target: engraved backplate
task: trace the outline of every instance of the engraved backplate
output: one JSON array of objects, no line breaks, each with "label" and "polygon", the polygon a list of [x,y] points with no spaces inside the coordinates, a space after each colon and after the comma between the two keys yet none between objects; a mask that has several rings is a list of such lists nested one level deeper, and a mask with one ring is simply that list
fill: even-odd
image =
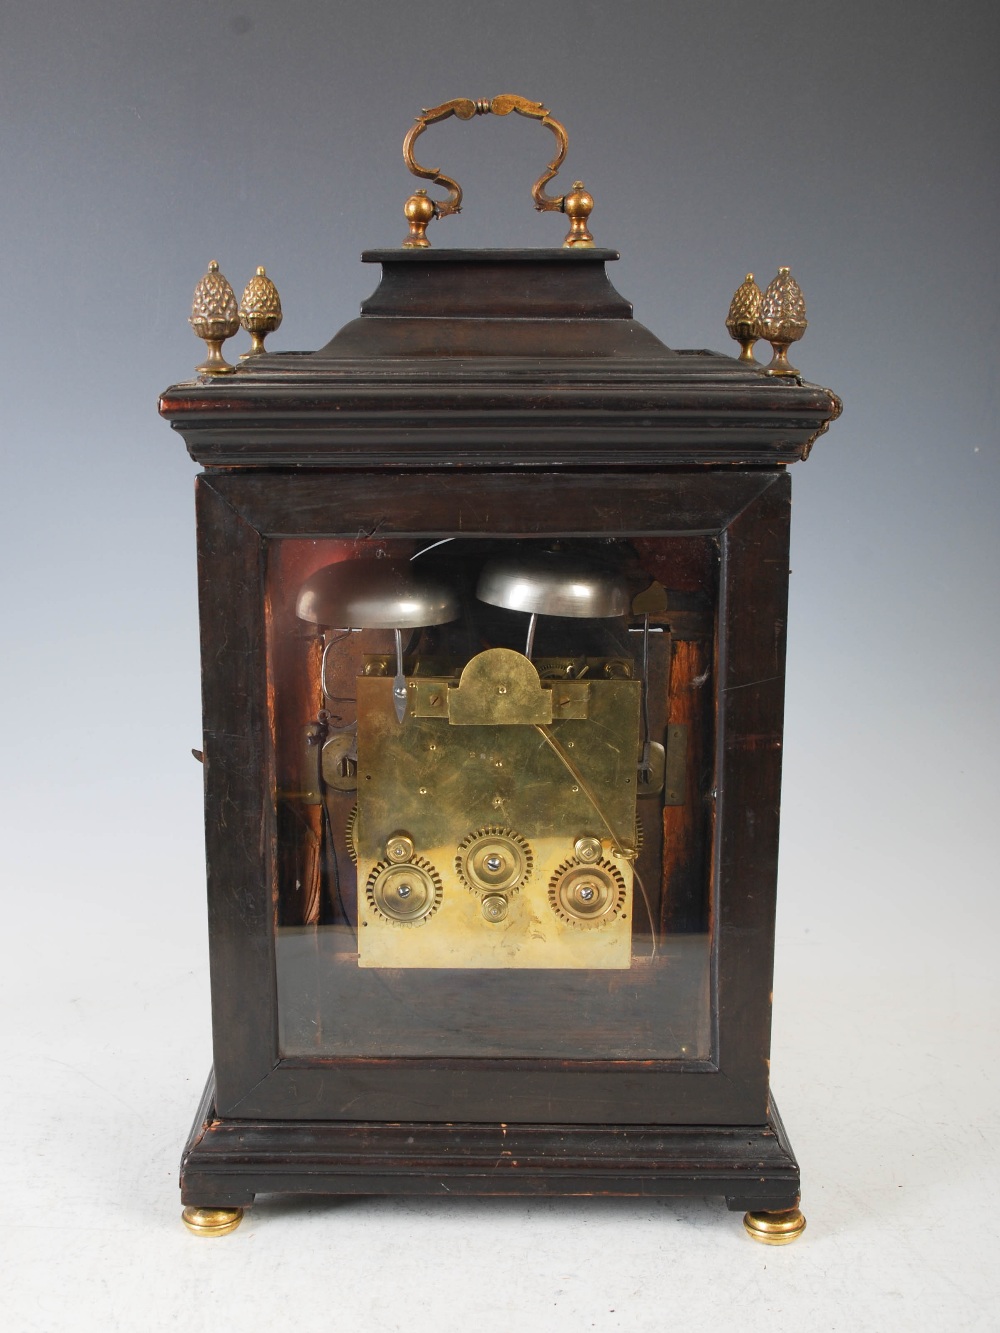
[{"label": "engraved backplate", "polygon": [[641,685],[632,679],[545,680],[523,654],[495,648],[473,658],[460,678],[418,676],[408,681],[408,708],[398,723],[388,675],[358,678],[358,808],[351,832],[358,868],[358,962],[366,968],[525,968],[628,969],[631,964],[633,871]]}]

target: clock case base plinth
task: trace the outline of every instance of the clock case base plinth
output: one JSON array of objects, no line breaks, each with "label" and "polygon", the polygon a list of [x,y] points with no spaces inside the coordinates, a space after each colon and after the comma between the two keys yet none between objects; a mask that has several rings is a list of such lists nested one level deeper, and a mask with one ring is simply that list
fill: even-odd
[{"label": "clock case base plinth", "polygon": [[259,1194],[348,1195],[699,1197],[724,1195],[730,1211],[782,1212],[798,1207],[800,1172],[772,1100],[763,1126],[608,1126],[539,1124],[315,1122],[216,1118],[214,1077],[210,1077],[181,1161],[182,1203],[200,1208],[244,1208]]}]

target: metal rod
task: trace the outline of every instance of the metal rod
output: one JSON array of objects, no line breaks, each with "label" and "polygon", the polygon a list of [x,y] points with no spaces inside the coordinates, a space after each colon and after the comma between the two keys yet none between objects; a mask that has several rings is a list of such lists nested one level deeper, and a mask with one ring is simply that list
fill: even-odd
[{"label": "metal rod", "polygon": [[532,612],[529,621],[525,651],[525,655],[530,661],[532,656],[535,633],[537,622],[537,613]]},{"label": "metal rod", "polygon": [[394,631],[396,654],[396,673],[393,684],[393,699],[398,722],[402,724],[406,714],[407,706],[407,688],[403,668],[402,630],[397,627]]},{"label": "metal rod", "polygon": [[641,698],[643,729],[643,745],[639,768],[641,781],[648,782],[651,763],[651,737],[649,715],[649,612],[644,613],[642,651],[642,683]]}]

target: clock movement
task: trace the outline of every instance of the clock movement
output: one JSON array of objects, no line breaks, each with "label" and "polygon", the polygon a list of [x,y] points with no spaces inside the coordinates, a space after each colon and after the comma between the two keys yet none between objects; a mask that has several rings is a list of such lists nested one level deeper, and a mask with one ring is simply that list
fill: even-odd
[{"label": "clock movement", "polygon": [[[799,1171],[770,1093],[768,1070],[784,682],[790,464],[803,458],[841,408],[832,392],[803,381],[786,354],[805,329],[805,302],[786,268],[763,293],[748,274],[726,320],[741,355],[670,350],[635,318],[606,275],[617,253],[596,247],[588,224],[594,200],[579,181],[562,197],[545,192],[566,155],[566,132],[541,104],[508,96],[450,101],[419,116],[403,145],[410,170],[447,191],[409,197],[403,245],[363,255],[382,275],[359,315],[315,353],[270,352],[264,342],[282,318],[275,284],[260,268],[239,301],[214,262],[196,292],[192,325],[209,349],[195,379],[169,388],[159,406],[196,461],[204,719],[203,738],[214,1067],[181,1162],[185,1222],[204,1236],[230,1232],[257,1194],[723,1195],[756,1239],[782,1244],[800,1234]],[[557,152],[531,193],[537,208],[569,217],[563,246],[523,250],[436,249],[428,227],[461,207],[459,185],[415,160],[416,139],[439,119],[515,112],[553,133]],[[234,368],[223,353],[241,323],[254,341]],[[775,349],[766,367],[752,356],[761,336]]]}]

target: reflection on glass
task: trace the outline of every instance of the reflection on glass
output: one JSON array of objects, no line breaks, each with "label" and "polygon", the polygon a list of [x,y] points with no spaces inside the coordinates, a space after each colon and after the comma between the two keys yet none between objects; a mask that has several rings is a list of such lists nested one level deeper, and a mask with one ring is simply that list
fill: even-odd
[{"label": "reflection on glass", "polygon": [[459,539],[432,544],[272,541],[268,561],[269,658],[278,818],[277,968],[281,1051],[286,1055],[709,1059],[711,1053],[709,836],[713,754],[711,692],[716,561],[708,538],[608,542]]}]

